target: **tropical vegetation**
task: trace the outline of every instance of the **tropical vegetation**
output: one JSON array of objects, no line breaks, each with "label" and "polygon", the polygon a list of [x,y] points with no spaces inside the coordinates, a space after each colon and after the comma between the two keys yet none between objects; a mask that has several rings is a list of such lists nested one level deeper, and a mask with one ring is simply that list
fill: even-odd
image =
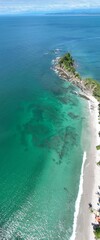
[{"label": "tropical vegetation", "polygon": [[[60,67],[74,75],[76,78],[81,79],[81,78],[80,74],[76,71],[75,64],[75,62],[73,58],[69,52],[67,53],[63,56],[60,58],[59,63]],[[97,81],[91,78],[85,78],[87,79],[83,79],[83,82],[86,89],[87,90],[91,91],[94,97],[99,101],[100,101],[100,83]]]},{"label": "tropical vegetation", "polygon": [[60,66],[65,68],[66,69],[70,72],[74,74],[75,74],[76,71],[74,65],[74,60],[69,52],[67,53],[62,57],[60,58],[59,62]]},{"label": "tropical vegetation", "polygon": [[94,231],[95,237],[96,239],[100,239],[100,226],[98,226]]}]

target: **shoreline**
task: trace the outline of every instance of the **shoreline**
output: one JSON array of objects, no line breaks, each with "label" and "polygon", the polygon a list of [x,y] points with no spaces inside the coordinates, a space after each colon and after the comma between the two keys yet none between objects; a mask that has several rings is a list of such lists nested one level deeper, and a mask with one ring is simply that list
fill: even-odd
[{"label": "shoreline", "polygon": [[75,238],[72,240],[81,240],[79,239],[86,240],[95,240],[95,236],[94,236],[92,223],[95,223],[95,218],[94,214],[90,212],[88,205],[89,202],[91,202],[93,206],[94,209],[97,209],[97,197],[96,193],[98,190],[98,185],[100,184],[99,169],[99,168],[96,163],[97,162],[99,161],[99,152],[96,148],[99,142],[99,134],[98,136],[99,128],[100,128],[98,122],[98,102],[94,97],[94,102],[89,102],[89,106],[90,105],[88,108],[90,112],[90,117],[89,115],[90,121],[90,128],[91,136],[90,134],[91,140],[90,147],[87,151],[87,158],[84,166],[83,177],[83,193],[81,196],[81,198],[79,212],[77,220],[77,224]]},{"label": "shoreline", "polygon": [[[79,186],[79,189],[77,197],[75,204],[75,208],[73,226],[73,231],[70,240],[95,240],[95,235],[94,235],[92,223],[95,223],[95,217],[93,213],[90,213],[88,205],[91,201],[94,209],[97,209],[97,197],[96,193],[98,190],[98,186],[100,185],[100,181],[99,172],[100,170],[96,163],[100,160],[100,150],[97,150],[95,146],[100,145],[100,138],[98,134],[100,130],[100,125],[98,122],[98,118],[99,112],[98,107],[99,101],[93,96],[93,92],[91,90],[87,90],[84,85],[82,80],[80,80],[76,77],[75,79],[75,76],[70,74],[67,70],[64,69],[59,66],[59,59],[61,58],[57,58],[54,62],[54,71],[58,74],[60,78],[70,82],[79,88],[81,91],[77,93],[76,91],[76,94],[85,99],[88,100],[89,122],[89,126],[90,136],[91,140],[89,149],[85,150],[84,149],[85,155],[83,156],[83,160],[81,170]],[[87,132],[84,141],[86,145],[87,139]]]},{"label": "shoreline", "polygon": [[74,220],[73,223],[73,230],[72,234],[70,238],[70,240],[75,240],[76,238],[77,223],[77,220],[79,215],[80,205],[81,199],[83,192],[83,181],[84,167],[86,160],[86,152],[84,152],[83,156],[83,160],[81,170],[80,178],[79,185],[79,189],[77,197],[75,204]]}]

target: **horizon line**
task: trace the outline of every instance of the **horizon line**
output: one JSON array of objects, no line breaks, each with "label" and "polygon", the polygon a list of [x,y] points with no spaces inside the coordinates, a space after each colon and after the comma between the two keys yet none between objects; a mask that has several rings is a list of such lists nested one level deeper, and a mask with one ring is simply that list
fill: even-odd
[{"label": "horizon line", "polygon": [[67,10],[63,9],[59,10],[54,9],[50,10],[41,10],[25,11],[17,11],[13,12],[15,11],[9,12],[0,12],[0,16],[9,15],[40,15],[51,14],[51,15],[55,14],[55,15],[59,14],[72,15],[70,14],[76,15],[74,14],[81,15],[99,15],[100,13],[100,8],[75,8],[71,9],[65,9]]}]

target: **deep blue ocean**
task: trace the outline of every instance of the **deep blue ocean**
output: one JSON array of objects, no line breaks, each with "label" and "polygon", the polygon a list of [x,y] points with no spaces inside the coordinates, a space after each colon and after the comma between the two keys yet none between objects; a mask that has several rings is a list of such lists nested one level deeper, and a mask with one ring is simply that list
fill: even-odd
[{"label": "deep blue ocean", "polygon": [[[79,98],[75,93],[76,87],[59,78],[52,69],[52,60],[68,51],[70,51],[76,63],[77,69],[83,77],[92,77],[98,80],[100,79],[100,17],[64,16],[5,16],[0,18],[0,240],[56,240],[60,239],[65,240],[69,240],[72,233],[73,219],[74,218],[75,204],[78,192],[80,175],[84,150],[82,142],[82,135],[84,128],[88,129],[87,106],[86,101]],[[87,148],[90,140],[86,139]]]}]

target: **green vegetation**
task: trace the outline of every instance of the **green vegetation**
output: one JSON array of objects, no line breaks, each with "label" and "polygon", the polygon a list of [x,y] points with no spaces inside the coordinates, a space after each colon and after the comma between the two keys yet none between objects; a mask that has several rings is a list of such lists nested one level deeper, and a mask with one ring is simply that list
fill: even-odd
[{"label": "green vegetation", "polygon": [[[79,79],[81,79],[81,77],[79,73],[77,72],[76,71],[75,67],[74,60],[69,52],[67,53],[62,57],[60,58],[59,63],[60,67],[61,67],[73,74],[73,75]],[[84,82],[84,86],[85,86],[87,90],[91,90],[91,93],[92,91],[94,97],[99,101],[100,101],[100,83],[97,81],[91,78],[87,78],[83,80]]]},{"label": "green vegetation", "polygon": [[84,84],[86,88],[93,91],[93,94],[96,99],[100,101],[100,83],[97,81],[91,78],[88,78],[84,80]]},{"label": "green vegetation", "polygon": [[59,63],[61,67],[62,67],[62,66],[70,72],[74,74],[76,73],[76,71],[74,65],[74,60],[69,52],[67,53],[61,58],[60,57]]},{"label": "green vegetation", "polygon": [[81,78],[81,77],[79,73],[77,72],[75,72],[75,77],[79,78],[80,80]]},{"label": "green vegetation", "polygon": [[99,150],[100,150],[100,145],[96,146],[96,149]]},{"label": "green vegetation", "polygon": [[100,239],[100,225],[94,232],[96,239]]},{"label": "green vegetation", "polygon": [[97,161],[97,165],[100,166],[100,160],[98,163]]}]

